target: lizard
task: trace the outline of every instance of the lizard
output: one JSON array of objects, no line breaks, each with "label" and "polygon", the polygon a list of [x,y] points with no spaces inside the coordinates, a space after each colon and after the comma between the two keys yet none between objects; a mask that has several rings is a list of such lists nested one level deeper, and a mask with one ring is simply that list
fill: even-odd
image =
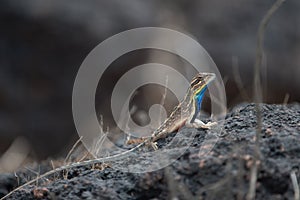
[{"label": "lizard", "polygon": [[211,73],[198,73],[192,80],[184,98],[174,109],[168,118],[152,133],[151,137],[147,138],[141,138],[128,140],[126,144],[130,144],[141,143],[151,145],[154,150],[157,150],[158,148],[155,142],[159,139],[167,136],[168,134],[178,130],[183,126],[198,128],[208,129],[217,123],[208,122],[207,124],[196,118],[200,110],[203,97],[209,83],[215,78],[215,74]]},{"label": "lizard", "polygon": [[98,158],[90,160],[79,162],[74,163],[67,165],[62,166],[47,172],[32,180],[16,188],[12,191],[0,199],[1,200],[5,199],[9,196],[14,192],[22,188],[35,182],[40,179],[61,171],[73,168],[96,164],[120,159],[125,158],[132,152],[136,151],[142,147],[145,146],[151,145],[155,151],[158,149],[156,142],[157,140],[165,137],[169,134],[179,129],[183,126],[198,128],[208,129],[212,126],[216,124],[216,122],[209,122],[206,124],[200,120],[196,119],[200,110],[204,94],[207,89],[209,83],[214,80],[216,74],[212,73],[198,73],[192,80],[184,98],[174,109],[168,118],[154,131],[150,137],[137,139],[137,141],[132,140],[132,141],[128,143],[140,143],[131,149],[115,155],[102,158]]}]

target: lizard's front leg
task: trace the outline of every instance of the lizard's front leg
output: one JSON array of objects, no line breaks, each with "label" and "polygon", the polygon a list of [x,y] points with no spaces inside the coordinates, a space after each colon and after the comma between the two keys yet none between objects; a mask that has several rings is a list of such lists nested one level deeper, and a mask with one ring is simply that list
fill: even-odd
[{"label": "lizard's front leg", "polygon": [[205,123],[198,119],[195,119],[194,122],[190,123],[192,122],[186,122],[186,126],[189,127],[196,128],[209,129],[213,126],[217,125],[217,122],[211,122]]}]

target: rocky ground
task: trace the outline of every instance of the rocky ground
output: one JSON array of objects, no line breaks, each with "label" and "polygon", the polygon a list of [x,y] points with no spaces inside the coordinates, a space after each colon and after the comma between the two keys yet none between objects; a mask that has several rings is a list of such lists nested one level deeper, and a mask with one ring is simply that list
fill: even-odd
[{"label": "rocky ground", "polygon": [[[227,114],[223,130],[212,151],[199,157],[199,149],[205,140],[206,130],[199,130],[187,151],[168,167],[157,171],[145,173],[127,173],[119,170],[120,161],[111,162],[94,167],[88,166],[69,170],[67,179],[63,178],[62,173],[51,176],[37,187],[32,185],[14,193],[9,199],[140,199],[245,199],[249,191],[249,184],[251,175],[250,171],[254,164],[256,115],[254,104],[244,104],[236,107]],[[259,141],[260,157],[258,163],[258,169],[256,189],[256,199],[294,199],[294,190],[290,174],[295,174],[299,183],[300,179],[300,104],[291,104],[289,105],[263,105],[263,124],[260,142]],[[14,174],[0,174],[0,196],[4,195],[21,183],[36,176],[33,172],[24,169]],[[50,164],[42,164],[40,168],[41,173],[51,169]],[[170,140],[170,138],[159,140],[159,146]],[[185,128],[181,131],[189,132],[195,129]]]}]

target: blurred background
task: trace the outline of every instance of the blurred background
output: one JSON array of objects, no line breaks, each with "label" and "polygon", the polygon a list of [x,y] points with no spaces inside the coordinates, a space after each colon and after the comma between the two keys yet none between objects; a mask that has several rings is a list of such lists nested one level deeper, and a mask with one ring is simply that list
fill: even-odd
[{"label": "blurred background", "polygon": [[[42,159],[64,155],[78,138],[72,118],[72,89],[76,74],[83,60],[94,47],[107,38],[122,31],[129,29],[148,26],[156,26],[169,28],[190,34],[199,41],[212,57],[220,71],[226,87],[228,109],[241,102],[251,102],[252,96],[253,65],[255,61],[256,39],[257,30],[261,19],[274,2],[273,0],[238,0],[216,1],[193,0],[185,1],[173,0],[161,1],[133,0],[129,1],[117,0],[92,0],[88,1],[78,0],[29,0],[25,1],[11,0],[2,0],[0,4],[0,155],[9,150],[12,154],[4,154],[1,159],[11,159],[16,146],[32,159]],[[286,103],[300,101],[300,0],[287,0],[279,9],[272,18],[265,33],[265,51],[263,75],[264,102],[271,103]],[[147,52],[134,52],[117,60],[113,64],[110,76],[106,76],[107,90],[111,89],[112,83],[118,79],[122,73],[118,68],[132,66],[149,61]],[[108,95],[104,91],[96,96],[97,105],[100,110],[107,108]],[[159,55],[161,62],[168,64],[167,58],[172,57],[164,52],[151,52]]]}]

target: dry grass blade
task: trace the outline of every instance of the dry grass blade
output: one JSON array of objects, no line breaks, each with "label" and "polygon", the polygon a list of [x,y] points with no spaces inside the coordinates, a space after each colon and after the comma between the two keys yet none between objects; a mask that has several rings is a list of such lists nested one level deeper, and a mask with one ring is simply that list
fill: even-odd
[{"label": "dry grass blade", "polygon": [[16,172],[14,172],[14,175],[17,180],[17,184],[20,185],[20,179]]},{"label": "dry grass blade", "polygon": [[157,127],[159,127],[161,123],[162,119],[161,119],[163,116],[163,106],[165,103],[167,93],[168,83],[169,80],[167,75],[165,83],[165,87],[163,95],[160,103],[161,107],[160,108],[160,112],[159,116],[158,123]]},{"label": "dry grass blade", "polygon": [[68,153],[64,161],[65,165],[66,164],[70,157],[72,153],[73,153],[75,149],[82,140],[83,136],[81,136],[72,147],[70,151]]},{"label": "dry grass blade", "polygon": [[255,106],[257,118],[256,139],[255,149],[254,164],[251,170],[251,174],[249,192],[246,199],[250,200],[255,199],[256,188],[257,176],[258,167],[256,164],[259,159],[260,155],[259,145],[261,129],[262,129],[262,118],[261,107],[260,103],[262,102],[261,78],[260,77],[263,58],[263,54],[264,36],[266,27],[271,18],[275,12],[285,0],[277,0],[268,11],[263,18],[260,23],[258,31],[257,40],[256,57],[254,69],[254,96],[256,106]]},{"label": "dry grass blade", "polygon": [[233,56],[232,59],[232,63],[233,73],[234,79],[236,83],[242,97],[244,101],[249,101],[250,99],[243,85],[243,83],[240,75],[238,62],[238,58],[235,56]]},{"label": "dry grass blade", "polygon": [[178,192],[182,195],[183,199],[190,200],[192,200],[197,199],[197,198],[193,196],[193,195],[185,185],[174,179],[174,176],[172,175],[172,171],[171,167],[166,167],[164,170],[164,171],[167,181],[169,192],[169,199],[178,199]]},{"label": "dry grass blade", "polygon": [[292,182],[292,183],[294,190],[294,200],[299,200],[300,198],[300,194],[299,187],[297,179],[295,172],[296,171],[292,171],[290,175]]},{"label": "dry grass blade", "polygon": [[287,104],[289,100],[290,96],[289,92],[288,94],[287,92],[285,96],[282,104],[284,105],[288,105]]},{"label": "dry grass blade", "polygon": [[[66,165],[71,155],[74,151],[77,146],[78,146],[79,142],[81,142],[82,138],[82,136],[80,136],[80,137],[75,143],[72,147],[65,159],[64,162],[65,166]],[[66,171],[63,175],[64,179],[67,179],[68,175],[68,171]],[[54,166],[53,164],[53,168],[54,170]]]}]

